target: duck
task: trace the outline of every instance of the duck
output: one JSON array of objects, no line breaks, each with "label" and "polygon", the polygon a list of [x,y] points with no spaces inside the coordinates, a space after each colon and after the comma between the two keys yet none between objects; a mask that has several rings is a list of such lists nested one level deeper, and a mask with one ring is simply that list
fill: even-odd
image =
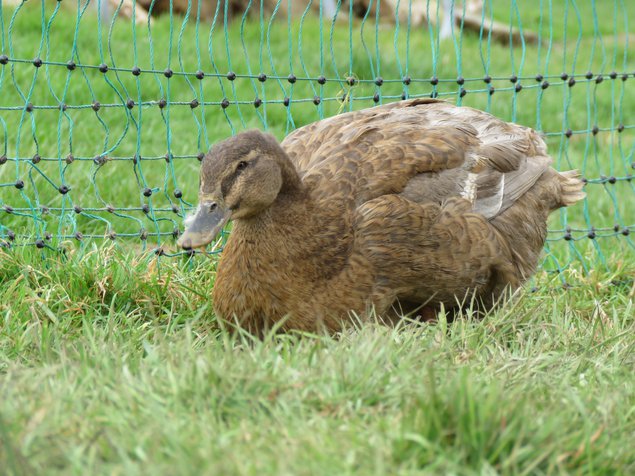
[{"label": "duck", "polygon": [[199,203],[177,244],[187,250],[202,248],[212,242],[231,219],[233,225],[219,260],[211,298],[216,318],[259,336],[271,330],[338,333],[350,325],[379,317],[381,322],[396,323],[404,316],[427,319],[441,309],[453,310],[474,302],[484,313],[521,286],[536,271],[547,234],[547,217],[556,209],[572,205],[585,197],[579,171],[556,172],[542,137],[531,128],[498,119],[487,112],[439,100],[417,98],[341,114],[300,127],[279,143],[273,135],[256,130],[246,131],[214,144],[201,161]]}]

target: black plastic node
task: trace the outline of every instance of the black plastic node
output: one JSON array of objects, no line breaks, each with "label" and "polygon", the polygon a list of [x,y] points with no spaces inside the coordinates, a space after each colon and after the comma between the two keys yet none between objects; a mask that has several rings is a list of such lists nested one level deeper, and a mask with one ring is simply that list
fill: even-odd
[{"label": "black plastic node", "polygon": [[287,107],[290,105],[290,98],[286,97],[283,100],[283,104],[286,108]]},{"label": "black plastic node", "polygon": [[126,107],[129,109],[133,109],[135,105],[135,101],[129,98],[126,102]]},{"label": "black plastic node", "polygon": [[148,204],[143,204],[142,209],[142,210],[144,214],[148,214],[150,212],[150,208]]},{"label": "black plastic node", "polygon": [[150,197],[152,195],[152,191],[151,189],[146,187],[143,192],[143,195],[146,197]]},{"label": "black plastic node", "polygon": [[599,131],[599,127],[596,125],[594,125],[592,129],[592,131],[593,135],[597,135]]},{"label": "black plastic node", "polygon": [[572,236],[570,232],[566,232],[563,237],[563,239],[567,241],[571,241],[572,240]]},{"label": "black plastic node", "polygon": [[4,205],[3,209],[7,214],[11,214],[13,212],[13,208],[12,207],[8,205]]},{"label": "black plastic node", "polygon": [[620,228],[620,225],[619,224],[615,224],[613,228],[614,233],[615,232],[618,232]]},{"label": "black plastic node", "polygon": [[0,56],[0,64],[5,65],[8,63],[9,59],[7,55],[5,54],[1,55]]},{"label": "black plastic node", "polygon": [[221,103],[221,107],[224,109],[228,108],[230,104],[230,102],[225,97]]},{"label": "black plastic node", "polygon": [[588,179],[585,177],[581,177],[580,181],[581,180],[585,185],[588,183]]},{"label": "black plastic node", "polygon": [[596,234],[594,230],[590,231],[587,235],[588,238],[590,239],[594,239],[596,238]]},{"label": "black plastic node", "polygon": [[83,238],[83,234],[80,232],[76,232],[74,235],[75,239],[78,239],[76,240],[81,241]]},{"label": "black plastic node", "polygon": [[516,75],[512,75],[511,77],[510,75],[509,81],[513,84],[514,84],[518,81],[518,77]]},{"label": "black plastic node", "polygon": [[544,80],[541,84],[541,88],[544,90],[548,88],[550,84],[549,83],[548,81]]},{"label": "black plastic node", "polygon": [[262,100],[259,98],[255,98],[254,102],[254,106],[255,108],[259,108],[262,104]]},{"label": "black plastic node", "polygon": [[108,233],[108,237],[112,240],[114,241],[117,237],[117,233],[113,231],[112,231]]},{"label": "black plastic node", "polygon": [[158,104],[159,108],[162,109],[166,107],[167,105],[167,101],[163,98],[159,100],[157,104]]},{"label": "black plastic node", "polygon": [[467,90],[466,90],[463,88],[461,88],[459,94],[461,98],[465,96],[467,94]]},{"label": "black plastic node", "polygon": [[433,87],[434,86],[438,85],[439,81],[437,77],[433,76],[432,78],[431,76],[430,83]]},{"label": "black plastic node", "polygon": [[45,234],[45,239],[49,241],[53,240],[52,239],[52,234],[48,232],[46,233]]},{"label": "black plastic node", "polygon": [[321,98],[318,96],[314,96],[313,101],[314,105],[318,106],[321,102]]},{"label": "black plastic node", "polygon": [[615,79],[617,78],[617,72],[613,71],[609,74],[610,78],[614,80]]},{"label": "black plastic node", "polygon": [[430,98],[433,98],[434,99],[438,97],[438,92],[434,91],[433,90],[430,94]]},{"label": "black plastic node", "polygon": [[172,158],[172,154],[168,152],[164,156],[164,160],[167,162],[165,163],[170,163]]},{"label": "black plastic node", "polygon": [[173,72],[170,68],[166,68],[163,73],[166,78],[171,78],[173,76]]},{"label": "black plastic node", "polygon": [[178,206],[176,204],[172,204],[171,209],[173,213],[178,214],[180,210]]},{"label": "black plastic node", "polygon": [[131,73],[135,76],[140,76],[141,72],[141,69],[137,66],[136,66],[132,68]]},{"label": "black plastic node", "polygon": [[619,134],[620,133],[623,132],[625,128],[624,124],[621,124],[621,122],[618,126],[617,130]]},{"label": "black plastic node", "polygon": [[176,198],[179,199],[182,197],[182,191],[179,189],[175,189],[173,193]]},{"label": "black plastic node", "polygon": [[48,207],[46,206],[42,206],[41,205],[40,210],[43,215],[47,215],[49,212],[50,211]]},{"label": "black plastic node", "polygon": [[60,103],[58,106],[59,109],[64,112],[65,111],[67,110],[67,105],[64,103]]},{"label": "black plastic node", "polygon": [[41,157],[40,155],[36,153],[32,158],[31,161],[33,164],[37,164],[41,161]]},{"label": "black plastic node", "polygon": [[349,86],[354,86],[356,83],[356,79],[354,77],[350,76],[346,78],[346,81]]},{"label": "black plastic node", "polygon": [[293,74],[289,74],[287,78],[287,80],[290,84],[294,84],[297,80],[296,76]]},{"label": "black plastic node", "polygon": [[494,94],[495,93],[495,89],[494,87],[490,87],[488,91],[488,92],[490,96]]},{"label": "black plastic node", "polygon": [[198,107],[199,105],[199,103],[197,99],[193,99],[190,103],[190,104],[191,109],[194,109]]},{"label": "black plastic node", "polygon": [[61,185],[58,189],[59,193],[63,195],[67,194],[69,191],[69,187],[65,185]]},{"label": "black plastic node", "polygon": [[177,238],[181,235],[181,231],[177,228],[179,227],[175,227],[172,232],[172,236],[176,239]]},{"label": "black plastic node", "polygon": [[612,176],[608,178],[608,182],[611,184],[615,184],[617,181],[616,177]]},{"label": "black plastic node", "polygon": [[267,77],[264,73],[260,73],[258,76],[258,81],[263,82],[265,82],[267,79]]},{"label": "black plastic node", "polygon": [[99,101],[94,101],[91,106],[94,111],[99,111],[101,106]]},{"label": "black plastic node", "polygon": [[42,65],[43,64],[41,59],[40,58],[36,58],[34,59],[33,60],[33,65],[37,68],[41,67]]},{"label": "black plastic node", "polygon": [[101,156],[95,156],[93,160],[94,163],[99,166],[104,165],[106,161],[105,157]]},{"label": "black plastic node", "polygon": [[596,78],[595,82],[597,83],[595,84],[598,84],[602,82],[603,81],[603,77],[600,73]]},{"label": "black plastic node", "polygon": [[140,230],[139,237],[139,238],[143,241],[147,240],[148,234],[149,233],[145,230]]},{"label": "black plastic node", "polygon": [[0,165],[1,165],[5,164],[8,160],[9,159],[5,156],[7,155],[1,155],[0,158]]},{"label": "black plastic node", "polygon": [[521,91],[523,87],[522,87],[521,83],[516,83],[514,87],[514,88],[516,92],[520,92]]},{"label": "black plastic node", "polygon": [[373,101],[376,103],[378,103],[380,101],[380,97],[378,93],[375,93],[373,97]]},{"label": "black plastic node", "polygon": [[463,77],[461,76],[459,76],[456,81],[458,85],[462,86],[463,85],[465,81]]},{"label": "black plastic node", "polygon": [[405,85],[409,85],[411,82],[411,78],[409,76],[405,76],[402,80],[403,84]]},{"label": "black plastic node", "polygon": [[197,155],[197,158],[200,163],[203,159],[205,154],[203,152],[199,152]]},{"label": "black plastic node", "polygon": [[585,74],[585,78],[589,80],[593,78],[593,73],[590,71],[589,71]]},{"label": "black plastic node", "polygon": [[68,164],[70,164],[74,162],[74,156],[71,154],[70,154],[65,158],[65,162]]},{"label": "black plastic node", "polygon": [[205,76],[205,74],[202,70],[198,70],[195,74],[195,77],[199,80],[203,80]]},{"label": "black plastic node", "polygon": [[627,227],[626,227],[621,231],[622,235],[627,236],[630,234],[630,229]]},{"label": "black plastic node", "polygon": [[100,72],[105,73],[108,71],[108,66],[104,63],[103,63],[98,66]]},{"label": "black plastic node", "polygon": [[32,112],[34,109],[34,105],[32,103],[28,103],[26,106],[26,111],[28,112]]},{"label": "black plastic node", "polygon": [[538,82],[544,81],[543,80],[544,78],[542,74],[537,74],[535,77],[535,81]]},{"label": "black plastic node", "polygon": [[14,185],[18,190],[20,190],[24,188],[24,184],[23,180],[20,180],[20,179],[16,181]]},{"label": "black plastic node", "polygon": [[236,73],[232,71],[229,71],[226,76],[227,79],[231,81],[235,80],[236,78]]},{"label": "black plastic node", "polygon": [[569,87],[573,87],[576,83],[576,79],[575,81],[574,77],[570,77],[572,78],[569,78],[568,85]]},{"label": "black plastic node", "polygon": [[15,233],[11,230],[7,230],[7,236],[10,241],[16,240],[15,239]]},{"label": "black plastic node", "polygon": [[564,72],[560,75],[560,79],[564,81],[566,81],[569,77],[569,75],[565,72]]},{"label": "black plastic node", "polygon": [[382,86],[384,81],[382,77],[378,76],[379,77],[376,77],[374,81],[375,85],[380,86]]},{"label": "black plastic node", "polygon": [[106,207],[106,210],[110,213],[114,213],[115,209],[112,205],[108,204]]},{"label": "black plastic node", "polygon": [[163,256],[165,253],[163,249],[162,248],[158,248],[153,252],[158,256]]},{"label": "black plastic node", "polygon": [[36,247],[39,249],[41,249],[45,247],[45,244],[43,240],[41,239],[37,239],[35,243]]},{"label": "black plastic node", "polygon": [[66,63],[67,70],[72,71],[76,69],[76,63],[73,61],[71,60]]},{"label": "black plastic node", "polygon": [[133,165],[137,165],[141,159],[141,156],[137,154],[135,154],[132,158]]},{"label": "black plastic node", "polygon": [[573,135],[573,131],[570,129],[569,129],[565,132],[565,136],[568,138],[569,138]]},{"label": "black plastic node", "polygon": [[490,84],[492,81],[492,80],[491,76],[487,75],[483,78],[483,80],[486,84]]},{"label": "black plastic node", "polygon": [[327,80],[326,79],[324,76],[319,76],[317,79],[318,84],[323,85],[325,84]]},{"label": "black plastic node", "polygon": [[76,205],[73,208],[74,212],[77,214],[81,214],[82,212],[82,208],[80,206]]}]

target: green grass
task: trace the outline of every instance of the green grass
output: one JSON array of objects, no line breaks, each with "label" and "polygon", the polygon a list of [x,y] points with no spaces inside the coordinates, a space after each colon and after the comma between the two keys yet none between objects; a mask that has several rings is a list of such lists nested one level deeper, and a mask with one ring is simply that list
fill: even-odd
[{"label": "green grass", "polygon": [[511,303],[479,321],[467,314],[449,324],[442,315],[436,325],[405,325],[397,330],[369,323],[336,338],[292,335],[271,337],[255,342],[245,336],[230,336],[216,324],[207,295],[213,284],[214,271],[207,263],[162,262],[161,274],[142,260],[105,248],[69,262],[43,261],[29,251],[0,254],[0,314],[4,316],[0,341],[0,465],[14,474],[631,474],[635,469],[635,453],[629,443],[635,430],[635,382],[633,378],[635,335],[634,284],[606,285],[607,276],[597,276],[568,291],[556,289],[558,281],[539,275],[540,291],[522,293]]},{"label": "green grass", "polygon": [[[114,242],[50,240],[68,252],[28,247],[0,250],[0,474],[365,474],[634,474],[635,386],[634,255],[632,241],[620,235],[589,240],[582,231],[573,233],[578,242],[550,241],[545,269],[572,264],[560,275],[542,272],[511,302],[479,321],[468,313],[449,324],[443,315],[437,323],[388,328],[370,322],[337,337],[288,335],[253,341],[245,335],[230,335],[216,322],[209,298],[215,277],[215,259],[160,259],[138,252],[145,245],[135,237]],[[11,205],[18,213],[0,212],[0,239],[8,228],[28,237],[48,231],[55,235],[170,231],[179,225],[188,203],[196,203],[198,169],[196,160],[142,161],[137,180],[130,160],[113,160],[98,168],[90,161],[42,161],[36,166],[57,185],[67,182],[72,191],[63,197],[25,160],[0,165],[0,185],[24,177],[24,191],[0,186],[0,206]],[[310,102],[292,102],[290,117],[281,104],[245,105],[230,107],[225,118],[218,105],[171,105],[163,116],[156,105],[102,108],[98,116],[89,109],[36,109],[32,116],[0,108],[0,152],[12,159],[35,155],[34,132],[42,157],[66,157],[71,147],[74,156],[91,158],[107,150],[108,157],[161,156],[169,149],[174,155],[195,155],[234,130],[265,126],[280,138],[291,128],[339,112],[338,101],[325,101],[317,108]],[[628,36],[624,22],[635,14],[634,2],[602,4],[596,33],[591,2],[578,2],[580,24],[573,3],[519,1],[523,27],[549,37],[549,15],[553,20],[553,43],[521,49],[492,44],[489,71],[492,77],[594,72],[635,71],[635,59],[623,56]],[[121,104],[120,96],[150,103],[168,95],[171,101],[219,101],[223,98],[279,100],[291,90],[271,79],[254,89],[248,78],[235,80],[235,98],[228,81],[187,79],[143,73],[137,80],[128,72],[84,70],[93,92],[80,71],[52,65],[35,70],[31,64],[11,62],[0,69],[0,107],[24,106],[18,88],[36,105],[81,104]],[[544,92],[532,80],[515,96],[507,79],[495,79],[496,94],[489,101],[482,82],[465,84],[469,92],[462,102],[549,132],[635,125],[635,78],[625,81],[579,82],[570,90],[556,77]],[[406,36],[386,26],[379,29],[380,52],[376,56],[374,25],[365,24],[366,53],[356,22],[351,56],[346,21],[333,30],[337,69],[330,60],[330,24],[323,28],[325,66],[310,38],[320,38],[319,22],[312,17],[292,23],[293,54],[289,60],[286,22],[273,22],[270,34],[272,65],[265,42],[262,70],[287,76],[290,62],[297,77],[311,76],[346,77],[350,55],[356,78],[373,79],[379,58],[383,79],[398,79],[406,57]],[[95,17],[86,12],[78,32],[79,64],[162,69],[214,72],[208,52],[209,26],[197,36],[193,24],[170,23],[165,17],[152,24],[153,57],[146,27],[138,27],[136,59],[129,22],[117,21],[109,45],[106,27],[100,54]],[[77,18],[65,1],[51,23],[49,40],[41,34],[40,4],[28,1],[8,29],[14,10],[2,8],[2,51],[14,58],[68,61]],[[568,140],[556,135],[546,136],[558,168],[580,168],[587,177],[624,176],[631,172],[633,128],[622,133],[576,134]],[[564,226],[608,228],[635,225],[635,186],[627,181],[587,187],[588,201],[552,218],[552,240],[561,238]],[[435,75],[426,28],[411,34],[408,74],[415,79]],[[468,33],[461,44],[461,75],[484,77],[478,35]],[[292,98],[335,97],[344,89],[335,80],[323,86],[298,80]],[[459,76],[454,42],[440,44],[436,75],[448,79]],[[244,36],[252,71],[259,74],[260,24],[252,19],[245,23]],[[228,43],[234,71],[247,72],[238,20],[230,26]],[[212,34],[214,59],[221,74],[229,69],[222,30]],[[352,108],[366,107],[377,88],[364,82],[353,89]],[[106,205],[136,208],[116,216],[101,209],[75,216],[71,206],[102,208]],[[511,1],[494,1],[496,20],[509,22]],[[409,94],[429,94],[431,85],[417,82],[410,85]],[[456,84],[444,81],[438,90],[456,101]],[[401,95],[402,85],[385,82],[383,95]],[[51,207],[50,214],[31,216],[30,205]],[[144,202],[152,206],[151,221],[139,209]],[[140,193],[146,185],[157,189],[149,200]],[[184,203],[173,199],[174,187],[184,190]],[[180,215],[160,210],[177,203]],[[161,238],[166,250],[174,249],[172,238]],[[56,3],[46,3],[47,22]],[[303,54],[297,50],[302,28]]]}]

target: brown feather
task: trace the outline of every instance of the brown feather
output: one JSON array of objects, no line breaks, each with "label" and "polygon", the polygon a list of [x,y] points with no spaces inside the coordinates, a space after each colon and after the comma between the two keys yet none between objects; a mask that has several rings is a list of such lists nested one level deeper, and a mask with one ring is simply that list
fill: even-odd
[{"label": "brown feather", "polygon": [[[215,177],[229,177],[240,157],[255,150],[261,167],[268,167],[265,174],[243,172],[231,189],[232,196],[244,197],[261,206],[257,197],[269,195],[268,183],[282,184],[277,196],[266,208],[245,211],[236,220],[220,262],[214,290],[214,306],[218,316],[260,334],[280,322],[283,329],[339,331],[353,313],[364,318],[373,309],[381,316],[389,316],[394,308],[416,309],[425,305],[425,315],[441,304],[451,308],[473,295],[488,308],[507,290],[519,286],[534,272],[545,240],[547,215],[553,210],[583,199],[582,184],[574,172],[561,174],[550,168],[544,141],[531,129],[501,121],[483,111],[457,107],[441,101],[417,99],[335,116],[295,130],[277,148],[270,137],[256,132],[238,135],[215,147],[203,163],[201,196],[208,197],[217,188]],[[281,169],[282,181],[274,178]]]}]

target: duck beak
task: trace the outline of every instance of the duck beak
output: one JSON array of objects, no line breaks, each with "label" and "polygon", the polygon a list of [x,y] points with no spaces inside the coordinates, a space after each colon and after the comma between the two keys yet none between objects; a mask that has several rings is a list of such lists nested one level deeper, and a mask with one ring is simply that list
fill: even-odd
[{"label": "duck beak", "polygon": [[230,217],[231,211],[218,202],[201,202],[194,216],[185,220],[186,230],[177,243],[181,248],[190,249],[203,247],[212,242],[218,235]]}]

